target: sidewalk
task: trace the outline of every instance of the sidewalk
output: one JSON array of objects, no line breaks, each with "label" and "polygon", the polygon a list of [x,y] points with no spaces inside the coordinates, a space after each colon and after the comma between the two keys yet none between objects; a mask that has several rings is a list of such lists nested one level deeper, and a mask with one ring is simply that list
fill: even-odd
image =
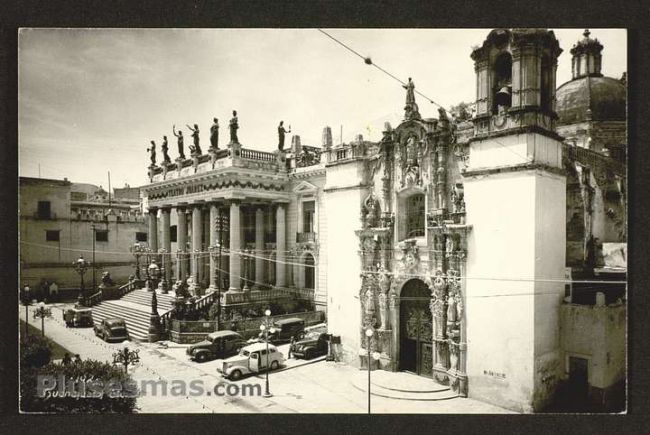
[{"label": "sidewalk", "polygon": [[[139,397],[137,401],[139,412],[152,413],[367,413],[368,394],[359,378],[367,376],[366,372],[342,363],[326,362],[321,358],[310,361],[289,359],[284,369],[269,373],[270,391],[273,397],[219,397],[213,394],[193,397],[189,394],[176,396],[160,396],[148,395]],[[85,359],[90,358],[112,363],[114,352],[126,346],[134,350],[139,350],[140,363],[128,369],[135,381],[148,381],[166,380],[170,385],[175,381],[191,382],[200,379],[209,389],[219,383],[260,385],[264,392],[265,374],[246,377],[236,382],[223,379],[216,371],[218,360],[201,363],[191,362],[185,353],[186,346],[168,342],[169,348],[162,348],[157,344],[131,342],[107,343],[95,337],[92,328],[66,328],[61,315],[62,304],[51,304],[53,317],[45,320],[45,332],[48,337]],[[437,401],[413,401],[371,396],[372,413],[508,413],[509,411],[473,399],[459,398]],[[286,356],[288,344],[278,347]],[[20,306],[20,316],[24,320],[24,308]],[[382,376],[393,376],[386,372]]]}]

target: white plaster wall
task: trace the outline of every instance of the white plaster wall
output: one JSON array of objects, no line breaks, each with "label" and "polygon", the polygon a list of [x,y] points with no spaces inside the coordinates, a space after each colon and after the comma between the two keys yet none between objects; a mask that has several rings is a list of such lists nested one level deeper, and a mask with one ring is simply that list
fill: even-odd
[{"label": "white plaster wall", "polygon": [[559,309],[564,293],[564,270],[566,263],[566,180],[564,176],[538,171],[536,176],[535,233],[535,311],[534,325],[535,331],[535,399],[543,402],[551,395],[561,377],[562,370],[560,346],[560,324]]},{"label": "white plaster wall", "polygon": [[[358,298],[361,282],[359,276],[360,272],[359,243],[355,231],[360,229],[359,211],[362,199],[366,194],[365,189],[354,188],[325,191],[327,234],[327,243],[322,252],[326,254],[328,330],[331,334],[340,335],[344,352],[343,359],[348,362],[358,364],[359,335],[361,321],[360,316],[360,302]],[[353,185],[358,185],[357,170],[357,163],[335,166],[335,180],[330,180],[331,175],[328,167],[327,186],[334,184],[342,186],[345,179]]]},{"label": "white plaster wall", "polygon": [[625,305],[599,307],[586,305],[566,304],[561,306],[563,365],[563,377],[568,378],[568,357],[573,356],[588,359],[588,381],[591,386],[599,388],[608,388],[625,377],[626,361],[626,309]]},{"label": "white plaster wall", "polygon": [[[467,283],[467,319],[469,395],[519,411],[529,411],[543,403],[559,380],[561,369],[559,345],[559,304],[564,291],[562,282],[539,281],[563,279],[565,257],[565,178],[540,171],[528,171],[496,174],[465,180],[465,190],[468,222],[472,225],[468,246]],[[490,371],[506,376],[489,375]]]},{"label": "white plaster wall", "polygon": [[[468,240],[466,295],[467,343],[467,371],[469,378],[469,396],[511,408],[522,410],[529,401],[533,391],[534,349],[534,289],[535,255],[535,172],[517,172],[500,174],[464,180],[465,197],[468,223],[473,225]],[[490,371],[505,375],[505,379],[489,375]]]},{"label": "white plaster wall", "polygon": [[516,165],[534,161],[538,163],[544,163],[554,167],[561,167],[562,150],[561,143],[542,135],[531,133],[493,138],[488,140],[472,143],[468,170],[472,170]]}]

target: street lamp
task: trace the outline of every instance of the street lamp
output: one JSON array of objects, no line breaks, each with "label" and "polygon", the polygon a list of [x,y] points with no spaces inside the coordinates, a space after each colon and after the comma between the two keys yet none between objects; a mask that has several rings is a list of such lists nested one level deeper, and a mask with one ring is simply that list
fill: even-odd
[{"label": "street lamp", "polygon": [[370,352],[371,346],[371,341],[375,333],[374,328],[369,327],[365,330],[366,340],[366,349],[360,349],[359,354],[362,356],[367,356],[368,382],[368,414],[372,413],[371,412],[371,357],[375,360],[379,360],[380,356],[379,352]]},{"label": "street lamp", "polygon": [[[269,390],[269,340],[268,336],[270,332],[272,334],[276,331],[270,318],[271,312],[269,308],[265,312],[265,316],[261,325],[260,326],[260,330],[265,334],[266,348],[266,365],[267,363],[266,371],[265,390],[264,397],[273,397]],[[261,364],[261,358],[260,361]]]},{"label": "street lamp", "polygon": [[31,289],[26,283],[24,287],[21,291],[20,296],[21,302],[25,307],[26,312],[25,317],[25,336],[28,336],[28,329],[29,313],[28,308],[31,304]]},{"label": "street lamp", "polygon": [[138,242],[136,242],[130,249],[132,254],[134,255],[136,263],[135,267],[136,271],[136,278],[141,281],[141,274],[139,262],[140,257],[145,251],[146,246]]},{"label": "street lamp", "polygon": [[34,318],[34,319],[39,318],[41,318],[42,324],[42,334],[43,338],[45,336],[44,331],[44,320],[46,317],[50,317],[52,316],[51,309],[45,306],[44,302],[40,302],[37,307],[33,314]]},{"label": "street lamp", "polygon": [[[209,251],[213,261],[215,263],[217,275],[216,280],[217,302],[217,313],[216,317],[217,321],[217,328],[220,323],[221,317],[221,289],[222,285],[221,272],[222,245],[221,242],[217,242],[216,246],[209,246]],[[219,224],[221,229],[221,218],[218,220]],[[221,239],[221,230],[219,234]],[[216,283],[210,283],[213,285]]]},{"label": "street lamp", "polygon": [[82,254],[77,261],[73,262],[73,266],[77,272],[80,276],[81,283],[80,284],[80,291],[78,296],[78,300],[77,304],[80,306],[85,306],[84,295],[84,282],[83,277],[87,269],[91,264],[83,258]]},{"label": "street lamp", "polygon": [[156,264],[156,260],[152,259],[149,265],[146,270],[147,280],[147,291],[154,291],[161,273],[161,268]]},{"label": "street lamp", "polygon": [[120,364],[124,365],[125,373],[128,373],[128,365],[137,363],[140,361],[139,354],[139,350],[130,351],[128,347],[124,347],[124,349],[113,353],[113,364],[115,365]]}]

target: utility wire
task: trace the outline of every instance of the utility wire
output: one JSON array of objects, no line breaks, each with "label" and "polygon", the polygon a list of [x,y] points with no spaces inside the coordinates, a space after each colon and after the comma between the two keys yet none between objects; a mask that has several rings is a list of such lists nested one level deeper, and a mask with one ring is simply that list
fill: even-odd
[{"label": "utility wire", "polygon": [[[406,86],[406,83],[394,75],[378,65],[368,57],[364,56],[341,41],[323,30],[319,28],[317,30],[331,39],[343,47],[362,59],[363,59],[365,64],[373,66],[385,74],[397,81],[404,86]],[[419,91],[415,90],[415,92],[433,104],[439,107],[444,107],[439,104]]]},{"label": "utility wire", "polygon": [[[447,278],[488,281],[523,282],[538,282],[559,283],[572,284],[570,283],[609,284],[627,284],[627,281],[605,280],[575,280],[544,278],[509,278],[505,277],[499,278],[441,274],[440,277]],[[283,261],[262,256],[258,256],[240,251],[230,251],[226,248],[222,248],[222,256],[230,255],[231,252],[240,256],[240,258],[259,258],[268,262],[293,266],[311,267],[315,269],[327,265],[322,263],[316,263],[319,258],[315,258],[315,264]],[[207,259],[211,255],[210,251],[184,252],[187,255],[193,254],[200,259]],[[402,273],[397,275],[402,278],[421,278],[423,274],[416,274]],[[165,255],[176,256],[178,253],[157,253],[151,252],[139,254],[142,256],[153,255]],[[96,251],[96,253],[108,253],[118,255],[135,255],[131,252],[114,252]],[[359,274],[380,274],[385,273],[375,270],[361,270]],[[57,247],[21,241],[21,243],[45,247],[47,248],[58,249]],[[93,252],[90,250],[60,248],[63,250],[81,252]],[[391,275],[396,275],[396,274],[389,271],[385,272]]]}]

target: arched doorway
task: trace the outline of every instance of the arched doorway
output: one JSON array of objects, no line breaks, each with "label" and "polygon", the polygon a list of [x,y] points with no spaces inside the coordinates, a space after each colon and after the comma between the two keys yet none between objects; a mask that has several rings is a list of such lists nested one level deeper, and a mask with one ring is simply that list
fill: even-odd
[{"label": "arched doorway", "polygon": [[431,297],[431,292],[426,284],[421,279],[411,279],[404,284],[400,296],[400,309],[399,370],[415,373],[422,376],[431,377],[433,364],[432,333],[432,317],[429,305]]},{"label": "arched doorway", "polygon": [[309,289],[315,289],[315,261],[313,256],[309,253],[304,256],[304,288]]}]

